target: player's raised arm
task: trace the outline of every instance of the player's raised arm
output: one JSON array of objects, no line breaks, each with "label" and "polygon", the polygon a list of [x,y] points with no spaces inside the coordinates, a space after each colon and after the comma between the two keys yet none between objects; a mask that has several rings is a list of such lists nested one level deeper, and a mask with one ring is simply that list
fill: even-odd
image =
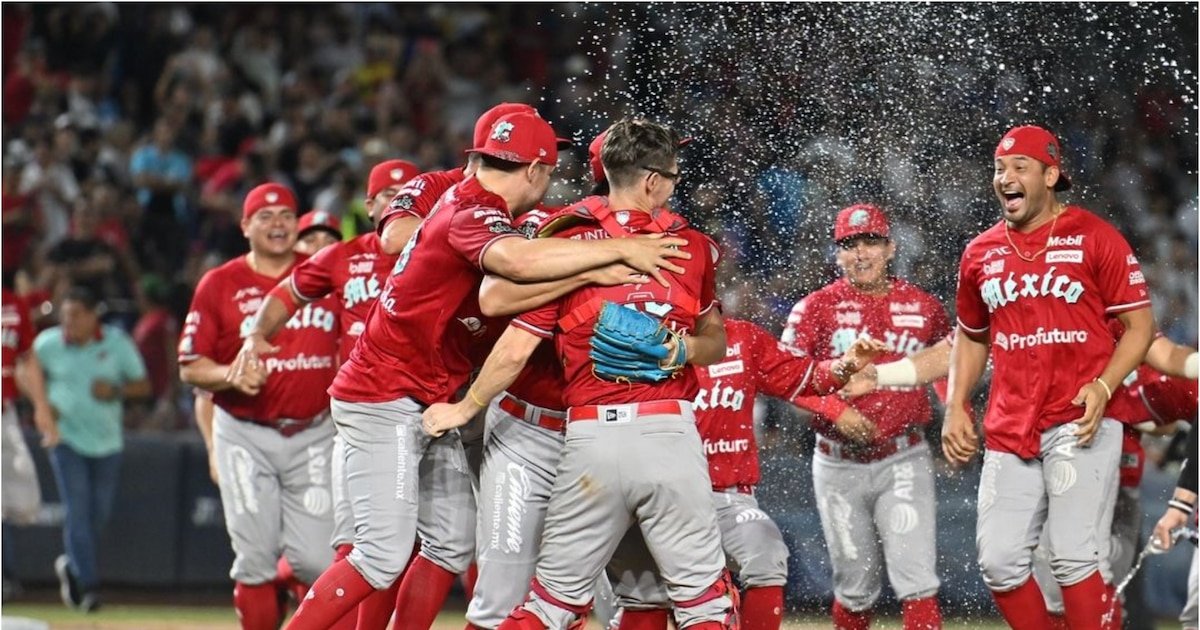
[{"label": "player's raised arm", "polygon": [[484,254],[483,263],[486,271],[520,282],[530,282],[560,279],[603,266],[622,262],[636,270],[650,275],[667,287],[666,281],[661,272],[683,273],[683,268],[672,262],[673,258],[688,259],[692,255],[680,248],[688,243],[683,238],[652,234],[622,239],[606,239],[591,241],[577,241],[561,239],[505,239],[497,242]]},{"label": "player's raised arm", "polygon": [[587,285],[614,286],[623,284],[638,285],[648,281],[647,276],[622,263],[614,263],[558,280],[529,283],[514,282],[503,277],[492,275],[485,276],[480,288],[479,301],[482,314],[491,317],[504,317],[532,310]]},{"label": "player's raised arm", "polygon": [[1181,376],[1187,378],[1196,379],[1198,375],[1198,355],[1196,349],[1175,342],[1164,336],[1159,336],[1153,340],[1146,354],[1144,363],[1168,376]]}]

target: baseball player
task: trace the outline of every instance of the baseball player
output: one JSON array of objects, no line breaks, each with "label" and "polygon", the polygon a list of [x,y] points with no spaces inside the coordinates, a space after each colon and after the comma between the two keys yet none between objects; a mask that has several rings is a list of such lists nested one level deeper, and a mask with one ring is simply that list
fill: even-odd
[{"label": "baseball player", "polygon": [[420,416],[427,405],[447,400],[454,391],[440,345],[455,310],[474,294],[483,273],[489,272],[519,281],[556,280],[621,260],[664,283],[663,272],[681,269],[670,260],[687,255],[671,248],[683,245],[682,239],[668,238],[575,243],[554,239],[526,240],[512,224],[511,216],[532,209],[545,193],[555,166],[559,141],[548,123],[533,113],[517,112],[496,120],[483,145],[470,150],[481,155],[477,173],[448,190],[408,241],[367,319],[365,329],[331,387],[333,415],[346,442],[346,474],[356,525],[354,549],[347,558],[335,563],[312,587],[289,628],[326,628],[373,591],[389,588],[410,556],[416,532],[418,461],[434,446],[454,441],[458,454],[444,460],[462,470],[462,445],[453,434],[432,441],[422,430]]},{"label": "baseball player", "polygon": [[[1051,133],[1037,126],[1019,126],[1006,133],[995,150],[993,188],[1002,210],[1002,220],[970,242],[962,255],[956,301],[959,332],[951,349],[949,393],[942,433],[943,450],[951,464],[966,464],[979,449],[976,429],[966,412],[970,394],[990,356],[994,366],[990,400],[984,419],[986,451],[978,498],[977,544],[981,571],[1005,620],[1014,628],[1048,628],[1052,622],[1036,580],[1031,580],[1032,553],[1044,531],[1046,549],[1054,578],[1062,586],[1066,620],[1071,628],[1101,628],[1112,598],[1105,574],[1121,443],[1121,424],[1103,413],[1121,380],[1142,362],[1155,330],[1148,292],[1139,264],[1126,241],[1112,226],[1080,206],[1059,204],[1055,194],[1071,186],[1061,167],[1059,142]],[[1119,319],[1127,331],[1116,342],[1106,323],[1109,316]]]},{"label": "baseball player", "polygon": [[[469,623],[476,628],[496,628],[523,599],[533,574],[547,506],[562,445],[566,411],[562,401],[563,377],[551,343],[537,345],[520,375],[500,396],[486,398],[463,396],[457,404],[439,403],[425,412],[426,421],[453,427],[465,424],[482,409],[475,401],[487,402],[479,495],[484,518],[477,520],[477,577],[466,615]],[[508,282],[493,276],[486,277],[480,291],[480,307],[491,316],[510,316],[547,303],[576,288],[590,284],[641,283],[628,275],[630,269],[619,266],[578,275],[575,282],[561,283],[536,296],[515,299],[511,291],[499,291]],[[589,150],[597,161],[597,142],[603,142],[602,133]]]},{"label": "baseball player", "polygon": [[280,614],[274,583],[277,559],[284,554],[299,580],[310,583],[329,563],[333,555],[327,546],[333,524],[329,466],[334,428],[328,420],[328,397],[324,392],[336,372],[338,351],[337,304],[332,297],[307,305],[291,318],[276,340],[279,350],[259,365],[236,375],[229,369],[263,299],[299,260],[292,249],[296,239],[296,204],[290,189],[271,182],[252,189],[243,202],[242,229],[250,244],[250,252],[206,273],[198,285],[178,346],[182,381],[215,393],[213,425],[200,427],[216,458],[226,523],[236,557],[230,575],[235,580],[234,601],[243,629],[278,628]]},{"label": "baseball player", "polygon": [[[1163,515],[1156,524],[1153,535],[1156,546],[1165,551],[1170,549],[1174,542],[1173,533],[1179,528],[1189,525],[1196,526],[1197,474],[1197,431],[1193,420],[1193,428],[1188,437],[1187,456],[1167,508]],[[1187,602],[1179,617],[1184,630],[1196,630],[1200,623],[1200,553],[1193,552],[1192,562],[1189,572]]]},{"label": "baseball player", "polygon": [[[1177,378],[1189,373],[1189,365],[1194,371],[1197,353],[1194,349],[1179,345],[1160,335],[1156,337],[1146,355],[1145,362],[1127,376],[1106,410],[1107,415],[1122,422],[1123,426],[1118,492],[1115,502],[1108,561],[1114,583],[1119,582],[1131,569],[1136,553],[1142,517],[1139,491],[1145,460],[1140,438],[1143,432],[1154,432],[1180,418],[1191,418],[1195,413],[1195,379]],[[943,342],[899,361],[868,366],[854,376],[844,392],[853,397],[872,391],[879,386],[911,386],[927,384],[948,375],[950,345],[953,334]],[[1052,618],[1052,628],[1066,628],[1061,590],[1053,576],[1042,545],[1035,552],[1034,574],[1042,591]],[[1116,320],[1109,320],[1109,327],[1118,338],[1124,331]],[[1120,617],[1114,618],[1113,625],[1120,627]],[[1170,378],[1164,372],[1176,375]]]},{"label": "baseball player", "polygon": [[[312,256],[298,264],[287,277],[262,300],[234,366],[235,371],[277,351],[269,342],[304,305],[331,295],[340,306],[338,318],[340,358],[344,360],[360,334],[373,299],[378,296],[382,282],[396,258],[380,252],[378,236],[371,232],[345,243],[341,242],[338,223],[333,215],[322,211],[313,211],[299,218],[299,236],[295,251],[302,253],[304,238],[309,237]],[[404,160],[389,160],[377,164],[368,175],[365,204],[371,221],[376,221],[382,211],[405,183],[418,174],[418,167]],[[341,472],[342,441],[335,436],[331,464],[334,529],[331,542],[337,560],[348,554],[353,537],[353,522]]]},{"label": "baseball player", "polygon": [[[312,256],[326,247],[342,241],[341,223],[338,217],[328,212],[321,210],[313,210],[300,217],[298,224],[298,239],[294,248],[296,252],[308,256]],[[371,210],[367,211],[371,214]]]},{"label": "baseball player", "polygon": [[28,524],[35,519],[40,508],[41,498],[36,469],[20,427],[16,405],[19,380],[21,390],[33,404],[35,424],[42,435],[42,445],[48,448],[55,446],[59,439],[53,413],[46,393],[44,375],[35,353],[31,351],[34,338],[34,331],[26,302],[4,285],[0,299],[0,324],[2,328],[2,405],[2,422],[0,440],[0,504],[3,508],[4,535],[3,566],[4,596],[7,600],[16,584],[10,566],[16,556],[8,530],[9,524]]},{"label": "baseball player", "polygon": [[[835,627],[849,630],[869,627],[872,608],[881,593],[881,571],[885,566],[893,589],[903,606],[904,628],[940,628],[941,620],[936,594],[940,585],[935,566],[936,512],[932,458],[922,430],[932,415],[927,395],[921,388],[891,388],[849,401],[836,396],[805,399],[799,405],[813,411],[816,445],[813,461],[814,490],[833,571],[834,601],[832,615]],[[942,306],[936,299],[916,286],[888,274],[888,265],[896,253],[886,215],[876,206],[859,203],[843,209],[837,215],[833,233],[842,278],[800,300],[791,311],[781,339],[814,360],[841,356],[863,332],[884,341],[889,360],[905,356],[939,342],[950,328]]]},{"label": "baseball player", "polygon": [[[791,401],[807,396],[833,393],[842,381],[819,374],[834,362],[815,363],[778,341],[759,326],[743,320],[727,319],[725,323],[727,343],[724,360],[696,370],[701,390],[693,402],[711,480],[723,548],[731,568],[737,571],[741,586],[740,627],[746,630],[777,630],[782,624],[788,552],[778,527],[759,507],[753,493],[760,478],[753,414],[755,396],[760,393]],[[652,588],[647,588],[647,572],[653,574],[653,561],[643,552],[640,558],[618,552],[609,568],[621,614],[619,628],[666,630],[669,601],[657,579]],[[862,366],[885,348],[881,342],[857,340],[843,360],[853,367]],[[813,389],[818,382],[826,384],[825,389]]]}]

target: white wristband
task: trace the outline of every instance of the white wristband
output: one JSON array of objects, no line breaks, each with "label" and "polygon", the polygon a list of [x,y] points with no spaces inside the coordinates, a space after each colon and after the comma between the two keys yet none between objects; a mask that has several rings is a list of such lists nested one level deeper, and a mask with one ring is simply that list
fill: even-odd
[{"label": "white wristband", "polygon": [[1200,357],[1197,352],[1192,352],[1186,359],[1184,365],[1184,375],[1186,378],[1195,379],[1200,375]]},{"label": "white wristband", "polygon": [[917,376],[915,363],[907,357],[890,363],[876,365],[876,382],[878,386],[916,386]]}]

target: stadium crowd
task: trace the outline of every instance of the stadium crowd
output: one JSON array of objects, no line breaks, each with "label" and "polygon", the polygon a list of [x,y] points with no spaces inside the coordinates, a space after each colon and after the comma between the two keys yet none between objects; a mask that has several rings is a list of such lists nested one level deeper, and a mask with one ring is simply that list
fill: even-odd
[{"label": "stadium crowd", "polygon": [[[108,307],[104,320],[127,328],[140,346],[153,386],[155,403],[131,409],[131,429],[179,429],[189,427],[190,393],[179,388],[173,351],[181,314],[202,272],[246,250],[238,225],[242,197],[267,177],[291,185],[302,208],[340,215],[346,239],[369,227],[360,193],[367,169],[384,158],[404,158],[427,170],[459,164],[477,114],[498,101],[527,101],[582,141],[631,107],[621,94],[634,94],[647,110],[692,113],[679,125],[702,141],[688,152],[678,206],[722,240],[728,254],[721,275],[725,308],[777,332],[794,300],[835,275],[827,230],[836,209],[865,197],[890,208],[899,249],[895,270],[949,303],[961,246],[994,216],[984,175],[972,169],[1004,124],[974,138],[969,127],[950,138],[954,118],[1006,105],[951,100],[924,106],[922,124],[909,130],[890,125],[864,135],[862,110],[827,108],[828,100],[860,97],[848,90],[814,99],[821,85],[845,85],[826,61],[840,49],[810,50],[791,68],[771,68],[751,77],[736,66],[686,61],[712,58],[713,39],[699,32],[633,41],[617,28],[607,41],[584,36],[598,9],[593,6],[356,4],[312,5],[5,5],[3,12],[3,274],[35,307],[41,328],[56,321],[54,305],[73,283],[97,288]],[[1196,195],[1194,138],[1178,132],[1188,111],[1161,86],[1136,84],[1131,76],[1126,98],[1108,97],[1098,109],[1064,104],[1058,126],[1086,205],[1105,211],[1125,232],[1144,264],[1160,328],[1179,343],[1197,344]],[[868,74],[878,92],[904,95],[897,87],[932,73],[959,74],[959,86],[1004,81],[1015,96],[1028,88],[1018,74],[984,78],[953,64],[932,68],[913,55],[899,72]],[[585,141],[563,155],[548,202],[561,202],[586,192]],[[672,61],[678,79],[659,86],[626,86],[631,67],[651,53]],[[870,67],[887,51],[866,49],[857,61]],[[742,54],[752,56],[758,41],[744,37]],[[644,16],[669,26],[670,15]]]}]

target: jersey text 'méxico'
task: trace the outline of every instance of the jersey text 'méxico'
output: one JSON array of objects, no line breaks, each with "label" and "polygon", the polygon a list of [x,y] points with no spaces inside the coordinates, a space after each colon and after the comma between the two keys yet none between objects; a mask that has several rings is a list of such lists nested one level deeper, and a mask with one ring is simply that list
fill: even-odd
[{"label": "jersey text 'm\u00e9xico'", "polygon": [[2,342],[3,346],[2,369],[2,396],[4,401],[14,400],[18,395],[15,376],[17,358],[31,348],[35,335],[25,301],[10,290],[2,289],[2,312],[0,318],[2,325]]},{"label": "jersey text 'm\u00e9xico'", "polygon": [[[949,323],[943,307],[936,299],[915,285],[900,279],[893,279],[891,288],[886,294],[872,295],[856,289],[844,277],[801,299],[792,310],[781,339],[815,361],[842,357],[862,333],[884,342],[886,349],[874,362],[881,363],[899,360],[941,340],[949,332]],[[881,444],[915,426],[924,426],[931,420],[932,410],[924,387],[897,387],[881,389],[848,402],[833,396],[823,399],[829,414],[839,414],[849,405],[877,426],[876,444]],[[834,428],[835,415],[814,414],[814,429],[831,440],[844,441],[845,437]]]},{"label": "jersey text 'm\u00e9xico'", "polygon": [[[310,419],[328,409],[328,397],[325,392],[337,369],[338,337],[337,323],[339,306],[334,298],[327,297],[306,305],[295,314],[271,342],[281,350],[262,358],[269,372],[266,384],[257,396],[247,396],[231,389],[214,393],[214,403],[235,417],[248,420]],[[206,357],[219,364],[233,363],[265,295],[281,280],[257,273],[248,264],[245,256],[240,256],[206,273],[198,285],[181,333],[178,351],[180,364],[184,364]]]},{"label": "jersey text 'm\u00e9xico'", "polygon": [[761,393],[789,401],[806,391],[817,365],[811,360],[797,356],[794,350],[777,341],[770,333],[745,320],[727,319],[725,323],[727,347],[725,360],[695,370],[701,391],[692,402],[708,462],[713,488],[758,484],[761,477],[753,424],[753,409],[756,396]]},{"label": "jersey text 'm\u00e9xico'", "polygon": [[[678,219],[677,227],[666,231],[688,241],[684,249],[692,254],[691,260],[672,259],[686,271],[678,274],[664,272],[671,286],[666,288],[653,281],[647,284],[610,287],[588,286],[547,305],[524,314],[513,320],[513,324],[541,337],[554,339],[566,382],[563,398],[567,407],[601,404],[616,404],[669,399],[692,401],[699,390],[694,368],[686,366],[675,377],[659,383],[617,383],[601,379],[594,375],[589,355],[592,332],[598,311],[580,324],[565,332],[558,327],[559,320],[593,300],[610,301],[647,312],[681,332],[691,331],[699,317],[715,306],[715,264],[719,254],[716,246],[709,238]],[[656,224],[649,213],[620,210],[614,213],[629,234],[648,233]],[[606,239],[610,237],[607,231],[593,220],[568,228],[555,236],[580,240]],[[564,211],[569,212],[592,203],[608,204],[606,200],[592,197]]]},{"label": "jersey text 'm\u00e9xico'", "polygon": [[345,359],[365,327],[366,315],[381,292],[388,273],[394,265],[396,258],[383,252],[379,237],[374,233],[366,233],[348,242],[340,242],[325,248],[295,267],[290,277],[291,286],[295,293],[309,302],[332,294],[340,306],[341,357]]},{"label": "jersey text 'm\u00e9xico'", "polygon": [[499,239],[522,236],[514,227],[503,199],[482,188],[474,178],[465,180],[447,191],[401,252],[381,294],[368,315],[364,331],[334,381],[329,394],[346,402],[384,402],[409,396],[424,404],[446,401],[453,392],[443,350],[448,325],[465,300],[474,298],[483,273],[482,262],[486,250]]},{"label": "jersey text 'm\u00e9xico'", "polygon": [[[988,409],[984,421],[987,448],[1028,458],[1037,455],[1043,430],[1081,418],[1084,409],[1071,403],[1081,386],[1100,375],[1111,357],[1116,343],[1106,319],[1118,313],[1150,307],[1149,295],[1140,266],[1125,239],[1111,225],[1081,207],[1067,206],[1059,217],[1028,234],[1011,233],[1012,241],[1031,262],[1022,259],[1009,242],[1003,220],[977,237],[965,248],[960,266],[957,296],[958,323],[967,333],[990,336],[994,370]],[[1047,251],[1033,256],[1045,246]]]}]

